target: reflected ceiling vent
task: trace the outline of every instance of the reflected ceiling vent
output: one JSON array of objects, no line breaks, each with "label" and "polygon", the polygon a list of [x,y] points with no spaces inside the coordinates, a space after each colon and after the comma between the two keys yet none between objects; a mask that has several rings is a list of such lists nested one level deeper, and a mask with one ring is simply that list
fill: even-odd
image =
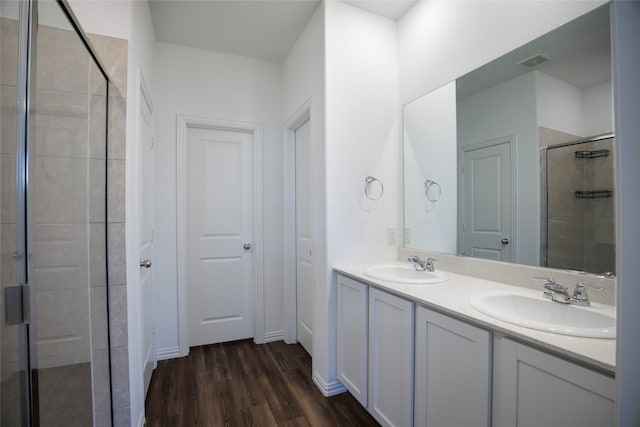
[{"label": "reflected ceiling vent", "polygon": [[537,54],[518,62],[518,65],[531,69],[535,68],[551,60],[549,56],[542,54]]}]

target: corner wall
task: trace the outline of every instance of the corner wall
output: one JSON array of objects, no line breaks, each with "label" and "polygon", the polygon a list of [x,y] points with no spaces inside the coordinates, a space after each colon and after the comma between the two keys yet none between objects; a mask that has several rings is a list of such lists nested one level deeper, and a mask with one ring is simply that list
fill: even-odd
[{"label": "corner wall", "polygon": [[[397,41],[395,21],[340,2],[325,2],[326,86],[326,131],[325,140],[327,257],[324,281],[317,282],[314,342],[314,379],[326,395],[343,390],[336,378],[336,307],[335,278],[332,268],[337,265],[381,261],[396,259],[398,244],[387,245],[387,227],[395,227],[398,237],[399,209],[402,200],[401,185],[400,108],[398,100]],[[374,176],[384,183],[384,195],[376,202],[369,201],[363,194],[366,176]]]}]

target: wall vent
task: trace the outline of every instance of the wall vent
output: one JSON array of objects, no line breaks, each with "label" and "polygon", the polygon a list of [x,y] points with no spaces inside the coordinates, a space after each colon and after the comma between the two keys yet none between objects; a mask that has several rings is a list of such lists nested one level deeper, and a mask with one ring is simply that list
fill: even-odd
[{"label": "wall vent", "polygon": [[537,54],[527,58],[519,62],[517,64],[530,69],[535,68],[551,60],[549,56],[542,54]]}]

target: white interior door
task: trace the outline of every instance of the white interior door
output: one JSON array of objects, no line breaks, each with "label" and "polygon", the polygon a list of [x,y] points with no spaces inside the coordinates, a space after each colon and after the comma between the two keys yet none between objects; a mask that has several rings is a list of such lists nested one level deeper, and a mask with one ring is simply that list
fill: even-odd
[{"label": "white interior door", "polygon": [[311,193],[310,174],[310,121],[307,121],[296,130],[295,135],[296,167],[296,279],[297,315],[297,334],[298,340],[308,353],[312,355],[312,322],[313,300],[312,277],[313,273],[312,254],[313,243],[311,229],[311,214],[310,197]]},{"label": "white interior door", "polygon": [[189,333],[189,345],[194,346],[253,337],[253,313],[252,292],[253,288],[252,223],[253,208],[252,163],[252,134],[246,132],[215,129],[189,128],[187,135],[187,278]]},{"label": "white interior door", "polygon": [[156,364],[156,358],[153,315],[152,310],[152,282],[153,278],[152,261],[153,239],[152,208],[152,193],[153,154],[152,118],[151,107],[141,90],[140,94],[140,110],[138,116],[139,166],[139,222],[140,262],[140,295],[141,317],[141,347],[142,364],[144,371],[144,391],[146,395],[150,383],[152,372]]},{"label": "white interior door", "polygon": [[512,190],[513,182],[511,154],[512,146],[511,141],[501,143],[464,152],[463,187],[463,204],[462,245],[464,254],[479,258],[506,261],[513,261],[513,194]]}]

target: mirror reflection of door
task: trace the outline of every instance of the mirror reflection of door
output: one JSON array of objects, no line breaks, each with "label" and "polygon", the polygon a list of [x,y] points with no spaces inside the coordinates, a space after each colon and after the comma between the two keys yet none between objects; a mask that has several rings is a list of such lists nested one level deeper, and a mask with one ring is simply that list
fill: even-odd
[{"label": "mirror reflection of door", "polygon": [[485,259],[513,262],[513,196],[512,139],[505,139],[480,146],[465,148],[462,155],[463,159],[462,200],[461,249],[464,255]]}]

